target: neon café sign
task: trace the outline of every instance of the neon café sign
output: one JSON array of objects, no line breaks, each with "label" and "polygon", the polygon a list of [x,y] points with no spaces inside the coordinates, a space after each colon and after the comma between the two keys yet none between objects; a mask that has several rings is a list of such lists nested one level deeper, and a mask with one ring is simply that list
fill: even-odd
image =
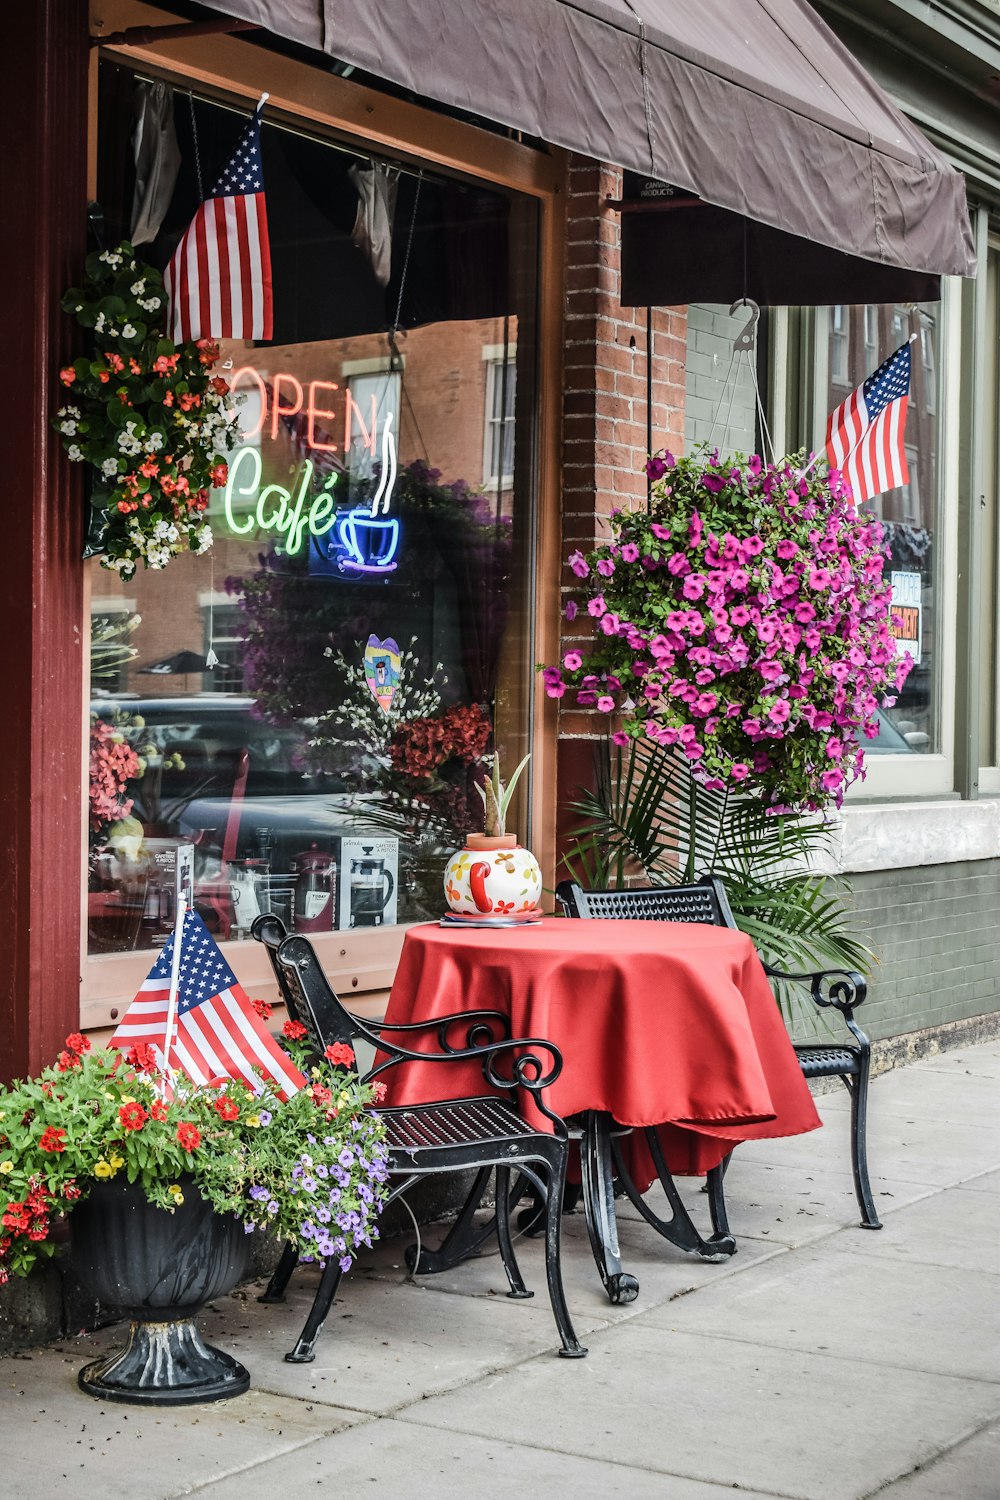
[{"label": "neon caf\u00e9 sign", "polygon": [[[223,496],[225,523],[236,536],[262,531],[285,537],[281,550],[292,556],[300,552],[304,544],[314,544],[321,557],[336,561],[339,570],[356,573],[387,573],[395,570],[400,540],[400,521],[388,514],[397,475],[395,413],[386,413],[379,442],[376,397],[372,395],[369,427],[350,392],[346,391],[343,452],[348,453],[357,422],[364,448],[381,457],[380,478],[369,505],[338,511],[334,492],[339,476],[334,472],[315,490],[316,460],[307,456],[291,487],[271,483],[261,488],[262,460],[257,445],[239,447],[231,461]],[[282,420],[298,419],[309,454],[334,454],[340,451],[318,419],[333,419],[336,412],[318,404],[339,388],[335,382],[311,381],[305,386],[289,373],[277,373],[270,389],[256,370],[245,366],[230,377],[233,392],[243,377],[257,386],[261,410],[255,426],[241,429],[245,442],[266,431],[275,440]]]}]

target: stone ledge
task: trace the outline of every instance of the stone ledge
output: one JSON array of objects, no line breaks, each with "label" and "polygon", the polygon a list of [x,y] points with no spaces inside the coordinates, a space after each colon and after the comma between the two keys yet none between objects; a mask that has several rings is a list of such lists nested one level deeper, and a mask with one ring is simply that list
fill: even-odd
[{"label": "stone ledge", "polygon": [[1000,797],[972,801],[916,800],[897,803],[845,805],[831,821],[832,838],[829,852],[817,858],[816,867],[830,874],[903,869],[961,862],[1000,859]]}]

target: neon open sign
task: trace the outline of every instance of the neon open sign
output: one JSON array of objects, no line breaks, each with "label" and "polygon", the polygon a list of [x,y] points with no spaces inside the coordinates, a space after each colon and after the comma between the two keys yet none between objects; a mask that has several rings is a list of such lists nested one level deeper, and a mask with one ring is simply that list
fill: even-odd
[{"label": "neon open sign", "polygon": [[[340,569],[360,573],[382,573],[395,570],[400,538],[400,522],[388,515],[397,473],[394,413],[385,415],[380,444],[381,467],[377,487],[368,506],[339,511],[333,494],[339,475],[332,473],[317,492],[314,486],[317,467],[308,456],[291,487],[271,482],[262,488],[263,462],[257,446],[242,446],[231,460],[223,498],[226,524],[236,536],[267,531],[284,538],[282,550],[291,555],[299,554],[307,538],[316,542],[322,555],[336,557]],[[257,372],[246,366],[233,375],[232,388],[246,375],[258,385],[261,411],[254,426],[242,430],[244,439],[254,438],[269,426],[269,436],[276,439],[281,421],[296,420],[304,429],[304,447],[315,452],[337,452],[337,444],[327,441],[330,432],[319,426],[318,418],[334,418],[335,412],[316,403],[320,393],[337,391],[335,382],[312,381],[305,388],[295,377],[279,373],[270,390]],[[366,448],[374,454],[378,451],[377,408],[373,394],[370,427],[366,427],[352,395],[346,392],[344,449],[349,449],[356,419]]]}]

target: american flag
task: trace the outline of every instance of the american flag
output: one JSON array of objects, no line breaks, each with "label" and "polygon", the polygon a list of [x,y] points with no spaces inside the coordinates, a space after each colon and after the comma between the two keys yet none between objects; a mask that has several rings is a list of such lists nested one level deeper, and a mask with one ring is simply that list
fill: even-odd
[{"label": "american flag", "polygon": [[851,486],[855,503],[859,504],[883,492],[908,483],[909,477],[904,442],[905,425],[910,381],[910,346],[908,342],[900,347],[841,404],[833,412],[828,420],[826,450],[831,468],[839,469]]},{"label": "american flag", "polygon": [[[188,910],[183,921],[175,1027],[169,1062],[171,1069],[182,1071],[199,1084],[221,1077],[243,1078],[256,1090],[261,1084],[255,1066],[284,1100],[307,1081],[280,1046],[273,1040],[198,914]],[[126,1049],[139,1042],[151,1045],[163,1060],[175,934],[170,937],[108,1045]]]},{"label": "american flag", "polygon": [[171,306],[171,336],[176,343],[201,338],[271,339],[272,335],[272,298],[271,269],[260,141],[260,106],[243,131],[233,155],[207,200],[202,203],[175,251],[163,278]]}]

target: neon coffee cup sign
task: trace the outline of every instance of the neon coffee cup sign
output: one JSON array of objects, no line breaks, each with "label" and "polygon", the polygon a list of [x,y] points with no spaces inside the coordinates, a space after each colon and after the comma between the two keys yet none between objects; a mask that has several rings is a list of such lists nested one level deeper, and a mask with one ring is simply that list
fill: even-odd
[{"label": "neon coffee cup sign", "polygon": [[[379,438],[375,396],[371,398],[371,421],[368,427],[349,390],[345,402],[344,452],[349,451],[356,421],[365,447],[382,459],[377,487],[368,505],[339,511],[334,491],[339,475],[335,471],[316,488],[316,461],[308,456],[291,486],[272,483],[261,486],[264,465],[257,445],[240,447],[231,460],[223,497],[225,522],[233,534],[269,533],[284,538],[281,550],[290,555],[298,554],[306,543],[315,541],[322,554],[335,559],[342,572],[383,573],[395,570],[400,538],[400,521],[389,514],[397,472],[395,413],[386,413]],[[256,370],[246,367],[234,373],[231,383],[234,392],[243,377],[257,386],[260,404],[258,421],[250,428],[241,428],[244,441],[255,438],[267,428],[271,439],[278,437],[279,423],[292,423],[293,436],[311,454],[339,452],[318,419],[333,419],[336,412],[318,402],[339,389],[335,382],[313,381],[304,386],[294,377],[281,372],[269,388]]]}]

